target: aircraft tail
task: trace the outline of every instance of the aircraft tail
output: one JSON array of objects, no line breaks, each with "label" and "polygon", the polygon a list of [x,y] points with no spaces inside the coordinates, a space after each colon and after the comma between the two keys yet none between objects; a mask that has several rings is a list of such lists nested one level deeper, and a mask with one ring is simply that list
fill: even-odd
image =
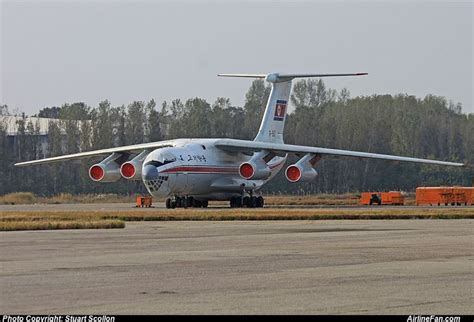
[{"label": "aircraft tail", "polygon": [[283,133],[291,89],[291,83],[294,78],[321,77],[346,76],[358,76],[367,75],[367,73],[343,74],[285,74],[273,73],[271,74],[220,74],[217,76],[229,77],[261,78],[272,84],[271,92],[267,102],[264,114],[258,133],[254,140],[255,141],[277,143],[283,143]]}]

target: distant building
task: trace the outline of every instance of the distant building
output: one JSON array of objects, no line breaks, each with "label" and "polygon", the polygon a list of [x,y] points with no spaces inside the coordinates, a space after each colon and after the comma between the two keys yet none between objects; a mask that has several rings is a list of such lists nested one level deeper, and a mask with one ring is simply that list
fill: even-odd
[{"label": "distant building", "polygon": [[[51,122],[58,123],[64,120],[57,119],[36,117],[24,116],[0,116],[0,123],[6,125],[7,138],[9,146],[14,153],[16,145],[18,139],[19,131],[19,124],[23,119],[25,123],[25,127],[31,122],[35,128],[37,134],[38,144],[39,146],[38,157],[43,157],[48,156],[49,152],[49,147],[48,130]],[[66,133],[63,126],[59,126],[63,139],[67,138],[66,137]],[[79,128],[83,121],[77,121]],[[64,139],[63,141],[63,146],[65,143]]]},{"label": "distant building", "polygon": [[25,125],[31,121],[35,127],[39,127],[39,131],[40,135],[47,135],[48,131],[49,125],[52,122],[58,123],[61,120],[56,119],[36,117],[22,116],[0,116],[0,121],[6,125],[7,131],[7,136],[15,136],[18,134],[18,130],[19,122],[23,120],[25,121]]},{"label": "distant building", "polygon": [[[50,156],[49,149],[49,138],[48,133],[51,122],[58,124],[62,135],[62,145],[63,151],[66,151],[67,138],[65,128],[63,125],[64,120],[60,119],[24,116],[0,116],[0,124],[4,124],[6,128],[8,142],[10,151],[16,155],[17,151],[15,150],[18,145],[17,145],[19,133],[19,125],[22,120],[25,122],[25,129],[31,121],[31,123],[35,129],[37,142],[39,147],[37,154],[37,158],[41,158]],[[112,131],[114,138],[114,144],[119,146],[119,137],[118,133],[120,128],[120,124],[116,122],[112,126]],[[170,126],[166,123],[160,123],[160,128],[163,135],[168,136]],[[149,135],[148,127],[143,123],[144,131],[144,142],[147,142]],[[85,121],[77,121],[78,128],[81,128],[83,122],[91,123],[93,121],[87,120]]]}]

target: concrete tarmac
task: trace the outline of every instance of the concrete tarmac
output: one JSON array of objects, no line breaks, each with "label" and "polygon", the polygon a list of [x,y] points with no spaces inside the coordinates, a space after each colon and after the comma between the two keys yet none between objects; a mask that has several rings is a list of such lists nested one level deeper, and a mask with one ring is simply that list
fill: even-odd
[{"label": "concrete tarmac", "polygon": [[125,229],[0,232],[0,309],[1,313],[129,314],[474,314],[473,301],[474,220],[364,220],[350,221],[335,221],[193,222],[128,222]]}]

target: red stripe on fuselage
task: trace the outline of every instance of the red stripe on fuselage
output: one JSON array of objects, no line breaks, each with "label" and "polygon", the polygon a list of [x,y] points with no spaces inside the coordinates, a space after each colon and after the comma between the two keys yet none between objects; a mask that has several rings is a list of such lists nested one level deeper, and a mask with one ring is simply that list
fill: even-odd
[{"label": "red stripe on fuselage", "polygon": [[[239,174],[239,167],[229,167],[219,166],[215,167],[209,166],[180,166],[173,168],[167,169],[163,171],[160,171],[160,173],[180,173],[184,172],[199,173],[209,174],[212,173]],[[282,164],[286,160],[283,160],[269,167],[272,170]]]}]

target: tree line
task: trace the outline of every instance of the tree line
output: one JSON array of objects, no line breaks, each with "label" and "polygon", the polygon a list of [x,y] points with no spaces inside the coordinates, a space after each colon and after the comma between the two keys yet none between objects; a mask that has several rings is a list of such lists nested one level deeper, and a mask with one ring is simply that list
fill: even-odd
[{"label": "tree line", "polygon": [[[155,101],[135,101],[127,106],[113,106],[107,99],[94,107],[81,103],[65,104],[59,107],[45,107],[36,116],[62,120],[49,123],[47,137],[49,146],[47,155],[42,155],[39,126],[23,118],[18,121],[18,134],[14,142],[7,137],[6,124],[0,122],[0,194],[18,191],[31,191],[43,196],[64,192],[77,193],[123,193],[146,192],[141,182],[121,181],[109,184],[93,183],[88,176],[88,169],[97,159],[18,168],[12,167],[15,162],[116,146],[178,138],[223,137],[253,140],[258,130],[270,89],[262,80],[255,80],[247,91],[244,107],[234,106],[228,98],[219,97],[212,104],[201,98],[163,102],[158,108]],[[448,102],[444,97],[429,95],[422,99],[405,94],[361,96],[352,98],[347,88],[340,91],[326,88],[323,81],[310,79],[295,82],[291,96],[292,112],[287,115],[284,137],[286,143],[436,159],[474,164],[474,114],[463,114],[461,105]],[[386,161],[325,157],[315,167],[320,175],[314,182],[294,184],[287,182],[282,172],[263,189],[267,193],[326,193],[374,190],[397,190],[412,191],[419,185],[471,185],[474,170]],[[9,115],[8,107],[4,105],[0,107],[0,115]],[[298,160],[296,156],[290,156],[288,164]]]}]

